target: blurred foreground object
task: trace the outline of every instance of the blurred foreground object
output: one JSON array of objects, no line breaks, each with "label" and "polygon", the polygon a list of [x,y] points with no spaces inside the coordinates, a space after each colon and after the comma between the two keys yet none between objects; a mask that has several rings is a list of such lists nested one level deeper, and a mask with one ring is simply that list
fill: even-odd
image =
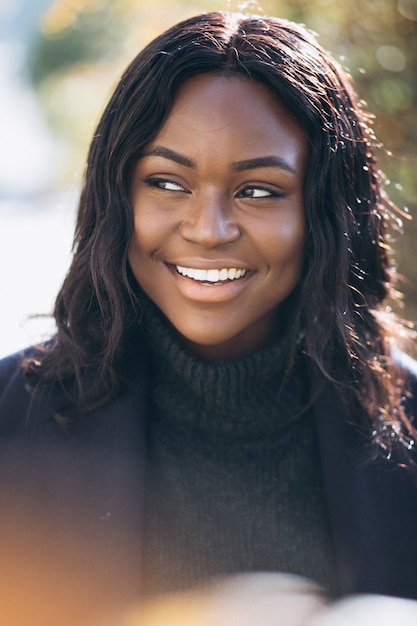
[{"label": "blurred foreground object", "polygon": [[417,624],[417,601],[373,595],[353,596],[328,605],[320,589],[314,583],[295,576],[269,573],[258,574],[238,575],[200,588],[194,592],[170,595],[147,603],[141,608],[132,609],[119,619],[114,617],[98,623],[97,626],[389,626],[402,625],[412,626]]},{"label": "blurred foreground object", "polygon": [[114,618],[102,622],[97,626],[256,626],[305,626],[314,617],[322,614],[325,609],[325,601],[320,588],[313,583],[300,577],[292,575],[269,573],[238,575],[199,587],[194,591],[163,596],[128,612],[118,620]]},{"label": "blurred foreground object", "polygon": [[306,623],[309,626],[413,626],[417,624],[417,601],[374,595],[364,595],[362,596],[354,596],[340,601],[326,611],[316,620]]}]

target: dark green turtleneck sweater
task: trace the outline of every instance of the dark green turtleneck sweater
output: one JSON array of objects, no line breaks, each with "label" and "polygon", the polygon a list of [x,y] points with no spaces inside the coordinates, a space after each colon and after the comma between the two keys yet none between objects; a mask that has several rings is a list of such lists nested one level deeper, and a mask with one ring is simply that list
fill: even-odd
[{"label": "dark green turtleneck sweater", "polygon": [[240,572],[275,571],[299,574],[319,582],[331,593],[335,592],[336,576],[332,544],[321,478],[320,463],[312,413],[303,409],[307,396],[306,380],[301,363],[285,378],[288,349],[285,342],[242,358],[225,362],[207,363],[188,353],[181,345],[170,326],[153,306],[146,311],[144,322],[153,351],[151,396],[153,417],[148,426],[145,530],[144,543],[144,590],[146,595],[185,589],[214,576]]}]

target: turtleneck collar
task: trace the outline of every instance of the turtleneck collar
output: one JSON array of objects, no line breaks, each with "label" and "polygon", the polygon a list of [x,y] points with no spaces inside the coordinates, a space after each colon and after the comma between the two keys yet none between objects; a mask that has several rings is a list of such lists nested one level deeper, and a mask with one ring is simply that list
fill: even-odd
[{"label": "turtleneck collar", "polygon": [[143,325],[153,352],[153,398],[158,414],[193,422],[194,426],[209,430],[220,430],[249,436],[270,434],[294,421],[300,414],[306,402],[307,385],[300,362],[295,368],[289,368],[290,342],[287,338],[271,346],[236,359],[218,362],[207,362],[188,352],[167,320],[152,302],[147,302],[144,308]]}]

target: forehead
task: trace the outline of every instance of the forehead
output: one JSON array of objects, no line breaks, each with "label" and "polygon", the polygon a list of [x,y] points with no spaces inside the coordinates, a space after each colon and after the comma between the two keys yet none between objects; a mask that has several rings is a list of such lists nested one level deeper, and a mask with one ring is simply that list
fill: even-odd
[{"label": "forehead", "polygon": [[280,98],[274,94],[263,84],[245,77],[210,74],[202,74],[187,80],[179,89],[168,117],[158,134],[154,143],[164,139],[185,145],[191,141],[197,141],[201,145],[220,141],[234,144],[236,148],[242,147],[271,151],[281,146],[305,148],[307,140],[299,122]]}]

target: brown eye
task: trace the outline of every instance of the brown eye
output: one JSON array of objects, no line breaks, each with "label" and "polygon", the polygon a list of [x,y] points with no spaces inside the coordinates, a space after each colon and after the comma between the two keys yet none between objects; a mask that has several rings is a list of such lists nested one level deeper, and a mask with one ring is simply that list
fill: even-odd
[{"label": "brown eye", "polygon": [[183,192],[188,193],[186,189],[183,186],[176,182],[168,179],[160,178],[150,178],[145,181],[149,186],[166,191],[179,192]]},{"label": "brown eye", "polygon": [[282,194],[275,190],[264,187],[251,186],[246,187],[237,194],[238,197],[256,199],[260,199],[270,197],[281,197]]}]

